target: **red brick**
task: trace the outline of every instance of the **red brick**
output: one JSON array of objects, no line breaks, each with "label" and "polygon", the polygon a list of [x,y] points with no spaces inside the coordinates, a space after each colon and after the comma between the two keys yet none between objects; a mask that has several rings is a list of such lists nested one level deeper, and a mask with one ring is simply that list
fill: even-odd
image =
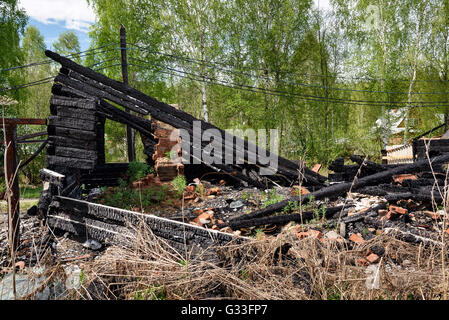
[{"label": "red brick", "polygon": [[321,232],[316,230],[311,229],[306,232],[301,232],[297,234],[298,238],[301,239],[309,237],[322,238],[322,234]]},{"label": "red brick", "polygon": [[302,187],[297,186],[293,186],[290,192],[291,195],[294,196],[309,194],[310,192],[309,190],[304,187],[300,186]]},{"label": "red brick", "polygon": [[393,176],[394,183],[395,182],[401,184],[403,180],[416,180],[419,178],[415,175],[411,174],[399,174],[401,175],[397,175]]},{"label": "red brick", "polygon": [[356,234],[352,234],[349,238],[349,240],[355,243],[359,244],[363,244],[365,241],[362,237]]},{"label": "red brick", "polygon": [[379,256],[373,253],[369,254],[366,258],[366,260],[370,262],[371,263],[375,263],[379,260]]},{"label": "red brick", "polygon": [[212,187],[214,188],[209,189],[207,193],[209,194],[207,195],[217,195],[221,194],[221,189],[217,187]]},{"label": "red brick", "polygon": [[322,166],[321,164],[315,164],[313,168],[312,167],[312,171],[313,171],[317,173],[318,173]]},{"label": "red brick", "polygon": [[407,214],[408,212],[408,210],[404,208],[392,205],[389,206],[389,211],[392,212],[394,212],[400,214]]},{"label": "red brick", "polygon": [[364,258],[360,258],[356,260],[357,262],[357,264],[364,266],[368,266],[369,264],[369,262]]},{"label": "red brick", "polygon": [[423,211],[423,213],[427,215],[433,219],[433,220],[437,220],[441,218],[441,216],[439,214],[432,211]]},{"label": "red brick", "polygon": [[388,211],[386,215],[380,218],[382,219],[391,220],[395,219],[398,215],[396,212]]}]

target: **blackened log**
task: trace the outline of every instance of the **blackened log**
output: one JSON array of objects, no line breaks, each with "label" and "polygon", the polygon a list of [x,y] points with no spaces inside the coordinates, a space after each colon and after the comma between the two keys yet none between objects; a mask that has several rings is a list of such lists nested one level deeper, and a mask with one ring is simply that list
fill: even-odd
[{"label": "blackened log", "polygon": [[84,159],[96,161],[98,159],[96,150],[90,150],[80,149],[68,147],[62,147],[52,145],[48,147],[48,154],[64,157],[71,158]]},{"label": "blackened log", "polygon": [[83,109],[81,110],[76,108],[61,106],[54,105],[50,105],[50,110],[52,115],[64,118],[84,119],[86,120],[95,121],[97,112],[93,110]]},{"label": "blackened log", "polygon": [[95,99],[95,98],[79,90],[74,89],[63,85],[59,83],[54,83],[51,91],[53,95],[55,95],[68,98],[85,99]]},{"label": "blackened log", "polygon": [[351,155],[350,158],[352,161],[356,163],[360,166],[362,166],[367,169],[373,172],[373,173],[380,172],[388,169],[384,166],[368,160],[362,157],[360,157],[355,155]]},{"label": "blackened log", "polygon": [[39,171],[39,175],[42,181],[46,181],[58,186],[62,187],[64,185],[66,178],[66,176],[58,172],[54,171],[45,168],[40,170]]},{"label": "blackened log", "polygon": [[413,179],[404,179],[401,184],[402,186],[412,188],[418,188],[424,186],[434,186],[432,185],[437,184],[440,186],[444,186],[444,179],[439,179],[438,177],[435,181],[435,179],[424,178],[420,178],[415,180]]},{"label": "blackened log", "polygon": [[[229,226],[232,230],[236,230],[240,228],[245,228],[254,227],[262,225],[275,224],[285,224],[292,221],[300,223],[309,221],[315,218],[323,218],[322,216],[317,217],[315,211],[304,211],[306,212],[291,214],[285,214],[276,216],[256,218],[250,219],[234,220],[224,224],[218,225],[219,228],[227,227]],[[337,212],[342,210],[345,206],[340,206],[336,207],[326,208],[324,213],[324,217],[329,218]],[[318,213],[321,215],[323,210],[320,206]]]},{"label": "blackened log", "polygon": [[[112,88],[128,96],[141,101],[147,105],[146,111],[149,111],[154,118],[179,128],[186,128],[185,126],[179,126],[170,121],[165,120],[167,114],[184,121],[190,124],[188,128],[192,128],[193,121],[200,121],[204,129],[217,129],[224,137],[225,132],[211,124],[195,118],[189,114],[186,113],[147,95],[122,83],[109,78],[90,69],[77,64],[69,59],[68,59],[48,50],[44,53],[52,59],[58,62],[64,67],[74,71],[82,75]],[[280,173],[296,177],[298,166],[292,162],[277,155]],[[254,146],[256,150],[255,156],[264,152],[270,156],[270,153],[263,149],[237,137],[235,139],[242,142],[244,146],[243,150],[245,155],[251,152],[250,147]],[[314,180],[318,180],[318,182],[325,181],[324,177],[312,171],[308,168],[304,168],[306,175],[306,179],[312,184],[316,184]],[[234,148],[233,144],[230,148]],[[318,185],[323,186],[322,183]]]},{"label": "blackened log", "polygon": [[125,240],[125,237],[131,237],[131,232],[127,228],[87,218],[81,218],[76,215],[68,213],[61,213],[57,214],[49,214],[47,217],[47,223],[50,227],[60,229],[71,233],[77,236],[96,240],[103,243],[112,243],[117,245],[124,244]]},{"label": "blackened log", "polygon": [[48,117],[49,121],[49,125],[51,125],[56,127],[60,127],[76,129],[84,130],[89,131],[94,131],[95,129],[95,118],[94,118],[90,120],[64,117],[54,116],[50,116]]},{"label": "blackened log", "polygon": [[125,100],[121,99],[106,92],[98,89],[87,84],[71,78],[66,75],[60,73],[55,77],[54,81],[61,83],[76,90],[82,91],[88,95],[94,97],[107,99],[120,105],[126,108],[141,114],[147,114],[149,113],[145,110]]},{"label": "blackened log", "polygon": [[93,169],[95,166],[95,161],[82,159],[64,157],[48,155],[47,158],[47,166],[50,167],[57,166],[69,168],[88,169]]},{"label": "blackened log", "polygon": [[57,136],[49,135],[48,139],[50,143],[56,146],[67,146],[88,151],[89,150],[96,150],[96,141],[94,140],[84,140],[71,138],[69,137]]},{"label": "blackened log", "polygon": [[175,221],[160,217],[102,205],[80,200],[77,200],[65,197],[55,196],[53,202],[57,202],[57,208],[58,212],[62,210],[66,213],[73,213],[78,215],[78,220],[83,219],[101,219],[104,221],[114,221],[126,225],[130,224],[136,226],[140,225],[143,222],[157,235],[181,242],[186,241],[189,246],[191,243],[206,244],[226,244],[234,240],[238,242],[247,238],[241,237],[237,237],[231,234],[220,232],[215,230],[211,230],[181,222]]},{"label": "blackened log", "polygon": [[375,206],[361,213],[356,214],[349,216],[347,216],[341,219],[341,222],[346,223],[352,223],[364,220],[365,217],[370,216],[374,216],[378,215],[378,210],[385,209],[386,209],[386,203],[382,203],[380,204]]},{"label": "blackened log", "polygon": [[[92,88],[99,90],[105,94],[104,98],[108,99],[112,101],[116,98],[119,101],[121,101],[119,104],[126,108],[128,107],[122,103],[131,104],[137,110],[132,110],[141,114],[146,115],[150,112],[146,111],[147,105],[139,100],[138,100],[108,86],[84,76],[72,70],[64,68],[61,68],[60,72],[65,75],[72,79],[77,80],[80,82],[88,85]],[[114,97],[112,99],[107,97]]]},{"label": "blackened log", "polygon": [[339,173],[344,171],[344,159],[343,157],[339,157],[333,161],[328,167],[328,169]]},{"label": "blackened log", "polygon": [[[306,204],[312,195],[314,199],[321,199],[327,197],[336,197],[341,196],[350,190],[355,191],[369,185],[374,185],[389,181],[393,175],[418,172],[429,168],[429,160],[422,160],[414,163],[405,165],[358,179],[353,182],[347,182],[329,186],[302,196],[284,200],[260,210],[253,211],[250,215],[250,217],[254,218],[268,215],[275,212],[280,211],[292,201],[301,202],[302,204]],[[431,159],[432,165],[449,162],[449,154],[445,154]]]},{"label": "blackened log", "polygon": [[50,98],[50,105],[51,105],[74,108],[79,109],[84,109],[88,110],[95,111],[96,107],[96,99],[74,98],[73,97],[69,98],[64,96],[54,95]]},{"label": "blackened log", "polygon": [[395,193],[403,193],[410,192],[410,188],[406,187],[404,187],[392,184],[378,184],[380,185],[369,186],[358,189],[357,192],[360,193],[373,196],[384,196],[388,194]]},{"label": "blackened log", "polygon": [[415,227],[411,226],[406,226],[402,223],[398,223],[384,219],[380,219],[375,217],[365,217],[364,222],[377,228],[380,228],[384,230],[384,232],[388,234],[399,235],[399,239],[407,242],[418,243],[426,243],[431,242],[432,244],[436,244],[441,245],[441,240],[438,233],[430,232],[426,230],[419,229]]},{"label": "blackened log", "polygon": [[428,193],[416,193],[408,192],[406,193],[398,193],[385,195],[385,199],[390,202],[393,202],[401,200],[406,200],[411,199],[415,201],[419,201],[429,203],[434,203],[439,204],[443,203],[443,199],[440,194],[436,192],[432,194]]},{"label": "blackened log", "polygon": [[50,125],[47,128],[49,136],[60,136],[81,140],[88,141],[93,140],[91,141],[96,141],[96,135],[94,131],[90,131],[75,129],[71,128],[57,127]]}]

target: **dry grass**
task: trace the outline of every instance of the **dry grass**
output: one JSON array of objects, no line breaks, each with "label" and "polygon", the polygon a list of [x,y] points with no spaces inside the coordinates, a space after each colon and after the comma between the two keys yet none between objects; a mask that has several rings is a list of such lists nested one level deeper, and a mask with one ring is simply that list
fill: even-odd
[{"label": "dry grass", "polygon": [[[350,251],[345,245],[323,244],[318,240],[310,238],[299,240],[286,231],[277,236],[260,240],[253,240],[239,245],[233,244],[223,247],[189,253],[187,258],[156,237],[148,230],[140,230],[140,237],[133,246],[123,247],[110,247],[101,258],[84,267],[86,282],[76,298],[99,299],[314,299],[442,299],[444,288],[448,286],[442,270],[441,249],[434,247],[424,247],[404,242],[385,235],[381,235]],[[357,264],[358,259],[377,247],[385,250],[380,263],[368,267]],[[379,278],[378,287],[373,288],[369,286],[375,276]],[[95,297],[94,292],[102,292]]]}]

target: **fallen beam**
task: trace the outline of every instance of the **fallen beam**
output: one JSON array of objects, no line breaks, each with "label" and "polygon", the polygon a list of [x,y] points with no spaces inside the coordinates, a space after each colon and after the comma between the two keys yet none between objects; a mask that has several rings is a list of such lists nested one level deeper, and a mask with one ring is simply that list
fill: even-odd
[{"label": "fallen beam", "polygon": [[[272,213],[280,211],[292,201],[300,202],[305,205],[309,200],[311,196],[315,199],[322,199],[328,197],[335,197],[342,196],[350,190],[355,191],[369,185],[374,185],[390,181],[393,175],[405,173],[412,173],[421,171],[427,169],[429,169],[430,165],[428,160],[422,160],[411,164],[408,164],[358,179],[352,182],[348,182],[329,186],[302,196],[290,198],[269,206],[263,209],[257,210],[247,215],[252,218],[256,218],[268,215]],[[449,161],[449,154],[445,154],[431,159],[432,166],[435,165],[445,163]]]}]

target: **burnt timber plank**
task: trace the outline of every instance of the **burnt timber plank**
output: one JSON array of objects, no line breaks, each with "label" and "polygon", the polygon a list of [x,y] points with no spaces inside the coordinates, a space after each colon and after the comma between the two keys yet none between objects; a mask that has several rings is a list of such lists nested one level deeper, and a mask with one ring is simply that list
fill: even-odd
[{"label": "burnt timber plank", "polygon": [[69,107],[79,109],[84,109],[94,111],[96,110],[97,99],[91,98],[92,99],[78,98],[76,99],[72,98],[68,98],[64,96],[54,95],[50,98],[50,105],[54,105],[58,106]]},{"label": "burnt timber plank", "polygon": [[[355,180],[354,182],[341,183],[337,185],[332,185],[299,197],[295,197],[287,199],[259,210],[254,211],[246,216],[246,219],[251,218],[255,218],[268,215],[275,212],[280,211],[292,201],[301,202],[302,204],[306,204],[312,195],[314,199],[321,199],[327,197],[335,197],[343,195],[350,190],[356,191],[355,190],[371,185],[376,185],[383,182],[389,182],[392,176],[397,174],[418,172],[429,168],[429,160],[422,160],[411,164],[404,165]],[[449,154],[445,154],[431,159],[432,166],[433,165],[449,162]]]},{"label": "burnt timber plank", "polygon": [[115,96],[105,91],[101,91],[100,89],[93,87],[83,82],[74,79],[64,74],[60,73],[55,77],[54,81],[61,83],[67,86],[80,91],[84,92],[88,95],[100,98],[107,99],[135,112],[142,114],[147,114],[149,112],[133,104],[128,101]]},{"label": "burnt timber plank", "polygon": [[[155,216],[107,206],[60,196],[54,196],[54,202],[58,202],[58,209],[79,214],[98,219],[103,219],[107,221],[113,221],[125,224],[129,223],[136,226],[143,222],[156,234],[157,232],[167,237],[171,234],[184,237],[185,234],[190,234],[188,237],[189,242],[208,243],[225,244],[238,238],[233,235],[221,232],[216,230],[212,230],[203,228],[189,224]],[[238,239],[246,239],[240,237]]]},{"label": "burnt timber plank", "polygon": [[57,127],[50,125],[46,128],[48,128],[48,132],[49,136],[62,136],[64,137],[77,139],[87,141],[96,141],[96,136],[94,131],[89,131],[71,128]]},{"label": "burnt timber plank", "polygon": [[82,119],[78,118],[70,118],[66,117],[54,116],[53,115],[48,117],[49,121],[49,125],[55,126],[56,127],[60,127],[76,129],[84,130],[89,131],[94,131],[95,129],[95,117],[91,120]]},{"label": "burnt timber plank", "polygon": [[96,119],[97,112],[93,110],[83,109],[82,110],[70,107],[54,105],[50,105],[51,114],[59,117],[66,118],[83,119],[93,121],[97,120]]},{"label": "burnt timber plank", "polygon": [[77,216],[73,214],[58,213],[57,215],[53,214],[49,214],[47,217],[47,223],[50,227],[60,229],[71,233],[77,236],[90,238],[105,243],[123,244],[126,237],[131,237],[131,232],[127,228],[91,219],[85,218],[81,220],[77,218]]},{"label": "burnt timber plank", "polygon": [[56,166],[72,168],[85,169],[93,169],[95,166],[95,161],[82,159],[63,157],[59,156],[47,155],[47,164],[49,167]]},{"label": "burnt timber plank", "polygon": [[48,141],[49,139],[50,144],[54,145],[63,146],[70,146],[74,148],[81,149],[87,151],[92,150],[96,150],[96,141],[90,140],[83,140],[66,137],[60,136],[56,136],[50,135],[52,136],[48,136]]},{"label": "burnt timber plank", "polygon": [[[186,113],[147,95],[120,82],[116,81],[78,64],[53,52],[48,50],[44,53],[52,59],[60,63],[65,68],[76,72],[83,76],[87,77],[103,84],[109,86],[125,95],[140,101],[146,104],[146,110],[150,112],[153,117],[159,120],[173,125],[178,128],[191,129],[194,121],[200,121],[204,129],[216,129],[224,136],[225,132],[211,124],[195,118]],[[279,169],[280,173],[288,176],[292,178],[297,176],[297,171],[298,165],[277,155],[279,167],[274,169]],[[235,137],[236,141],[240,141],[244,146],[243,151],[245,155],[251,153],[252,146],[257,151],[255,155],[257,160],[257,154],[272,154],[263,149],[237,137]],[[313,184],[322,185],[320,182],[325,181],[324,177],[312,171],[308,168],[304,168],[306,174],[306,180]],[[188,123],[188,127],[176,125],[174,119],[167,121],[165,115],[169,115],[173,118],[177,118]],[[231,149],[236,148],[232,144]],[[265,166],[263,163],[259,165]]]},{"label": "burnt timber plank", "polygon": [[64,147],[56,146],[54,148],[54,155],[62,157],[73,158],[90,160],[97,161],[98,157],[96,151],[87,151],[87,150],[68,147]]},{"label": "burnt timber plank", "polygon": [[42,181],[47,181],[57,186],[62,187],[64,186],[66,178],[66,176],[55,171],[44,168],[44,169],[39,170],[39,175]]},{"label": "burnt timber plank", "polygon": [[[137,99],[122,93],[121,91],[113,89],[111,86],[105,85],[100,82],[93,80],[78,73],[72,70],[64,68],[60,68],[60,72],[65,75],[72,79],[77,80],[82,83],[84,83],[100,91],[104,92],[105,96],[104,98],[112,100],[109,98],[107,96],[116,98],[123,102],[128,103],[135,107],[141,111],[133,110],[140,114],[147,115],[149,112],[145,109],[147,108],[146,104]],[[122,106],[126,107],[125,105]]]}]

